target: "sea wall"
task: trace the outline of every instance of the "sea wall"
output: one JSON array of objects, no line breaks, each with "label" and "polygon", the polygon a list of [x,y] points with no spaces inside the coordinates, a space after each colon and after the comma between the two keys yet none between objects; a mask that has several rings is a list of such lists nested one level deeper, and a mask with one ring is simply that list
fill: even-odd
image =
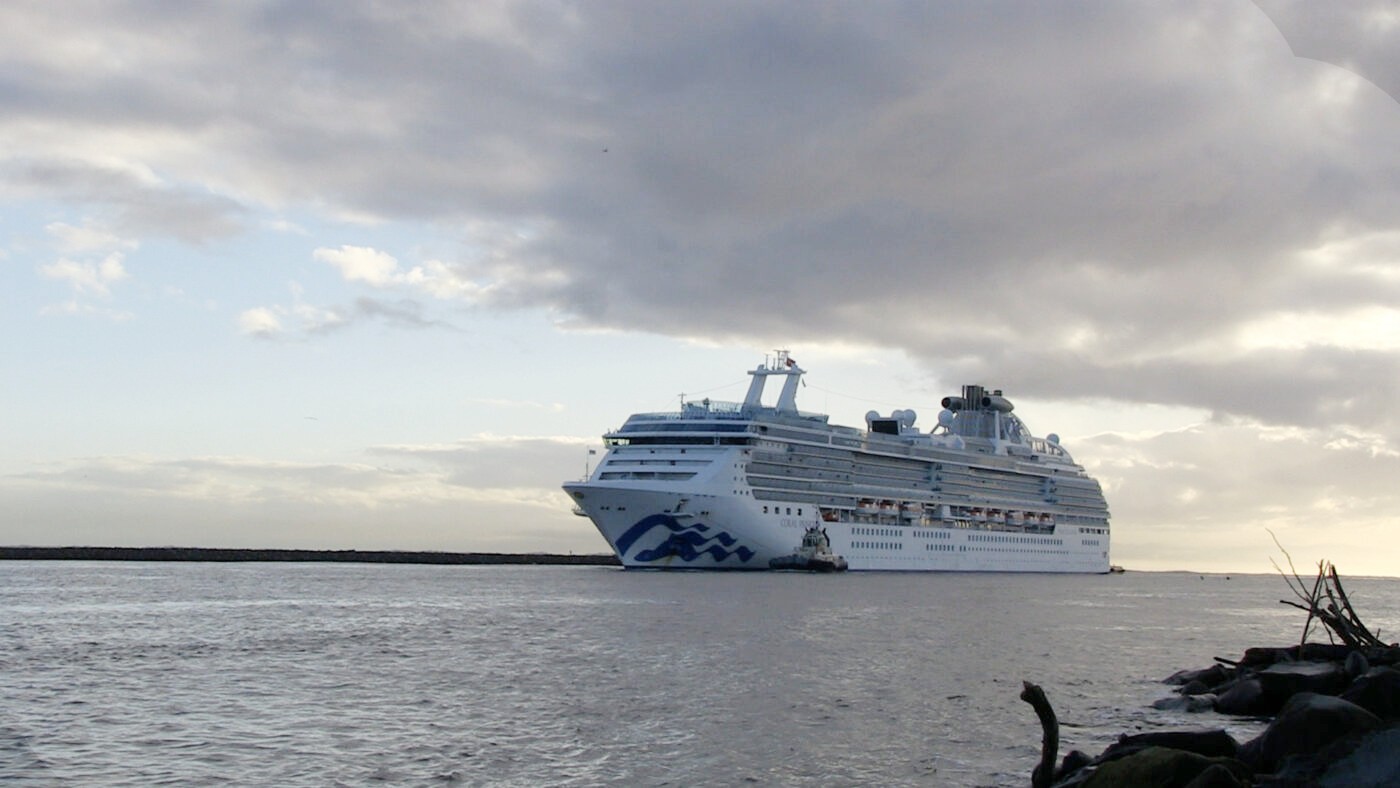
[{"label": "sea wall", "polygon": [[620,566],[618,559],[610,554],[488,553],[462,553],[426,551],[306,550],[282,549],[241,549],[174,547],[17,547],[0,547],[0,560],[169,561],[210,562],[327,562],[460,565],[565,565]]},{"label": "sea wall", "polygon": [[1237,786],[1400,786],[1400,647],[1392,646],[1364,647],[1311,643],[1282,648],[1250,648],[1240,660],[1220,660],[1207,668],[1179,672],[1163,681],[1176,687],[1176,695],[1154,704],[1156,708],[1270,719],[1269,727],[1257,737],[1241,744],[1220,728],[1127,735],[1095,758],[1073,750],[1056,766],[1055,721],[1039,688],[1029,684],[1023,698],[1035,705],[1046,733],[1041,762],[1031,781],[1037,787],[1155,786],[1159,788],[1197,788]]}]

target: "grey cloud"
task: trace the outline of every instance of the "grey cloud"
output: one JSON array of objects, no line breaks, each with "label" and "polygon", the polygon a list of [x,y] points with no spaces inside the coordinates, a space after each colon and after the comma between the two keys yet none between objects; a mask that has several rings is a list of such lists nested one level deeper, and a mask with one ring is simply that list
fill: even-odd
[{"label": "grey cloud", "polygon": [[1022,354],[1015,363],[1000,363],[991,348],[984,359],[944,366],[954,379],[983,380],[1026,396],[1060,399],[1107,397],[1146,404],[1166,402],[1213,411],[1220,418],[1232,416],[1275,424],[1349,426],[1392,436],[1400,435],[1400,421],[1390,404],[1400,397],[1400,359],[1393,353],[1310,347],[1296,350],[1267,350],[1225,360],[1187,358],[1113,364],[1067,354]]},{"label": "grey cloud", "polygon": [[306,327],[309,333],[325,333],[342,331],[363,322],[380,321],[398,328],[416,329],[437,328],[455,331],[455,327],[447,322],[426,316],[426,311],[420,302],[410,299],[389,300],[359,297],[351,305],[334,307],[324,311],[322,320]]},{"label": "grey cloud", "polygon": [[0,160],[1,195],[38,195],[111,209],[111,226],[122,234],[141,237],[152,235],[167,236],[190,242],[230,235],[242,229],[245,208],[231,199],[192,188],[152,184],[137,178],[132,173],[73,160]]},{"label": "grey cloud", "polygon": [[1267,14],[1286,38],[1295,55],[1337,65],[1358,74],[1389,94],[1394,99],[1400,100],[1400,16],[1393,2],[1382,0],[1255,0],[1256,4]]},{"label": "grey cloud", "polygon": [[[553,308],[564,322],[721,340],[847,341],[904,349],[934,368],[989,374],[1040,395],[1089,389],[1111,398],[1196,405],[1287,424],[1326,417],[1391,426],[1400,414],[1386,398],[1396,365],[1388,355],[1335,348],[1253,355],[1246,359],[1211,348],[1251,321],[1279,312],[1396,304],[1394,278],[1310,267],[1301,254],[1338,235],[1358,238],[1400,232],[1400,113],[1392,100],[1363,91],[1339,97],[1320,90],[1327,66],[1296,58],[1268,15],[1250,3],[1181,2],[1149,6],[881,3],[856,5],[551,3],[396,6],[288,3],[144,14],[145,5],[105,5],[66,36],[119,48],[129,60],[93,64],[81,76],[18,39],[13,50],[37,62],[35,81],[10,85],[20,119],[89,134],[158,128],[218,157],[151,154],[150,168],[176,184],[216,183],[239,200],[324,205],[328,211],[464,225],[478,221],[532,228],[526,241],[501,254],[482,254],[467,231],[454,272],[493,283],[480,304],[504,308]],[[375,302],[337,311],[343,325],[371,315],[418,328],[434,320],[412,305]],[[1381,414],[1330,405],[1334,385],[1375,393],[1360,400]],[[237,217],[237,206],[179,196],[206,217]],[[0,36],[56,23],[31,8]],[[1400,264],[1392,250],[1377,261],[1382,273]],[[87,107],[96,84],[108,98]]]},{"label": "grey cloud", "polygon": [[443,328],[455,330],[450,324],[425,317],[422,304],[410,299],[400,299],[393,302],[362,297],[355,301],[355,313],[359,315],[382,320],[394,326],[408,328]]},{"label": "grey cloud", "polygon": [[[360,297],[349,304],[317,307],[298,302],[290,306],[280,305],[250,310],[244,314],[244,333],[261,340],[283,340],[302,341],[309,337],[343,332],[367,323],[380,322],[399,329],[438,329],[456,332],[460,330],[450,322],[432,317],[421,302],[407,298],[391,300]],[[283,319],[294,320],[297,331],[286,330],[282,325]],[[258,319],[259,313],[267,315],[267,319]],[[248,323],[250,315],[255,317]]]}]

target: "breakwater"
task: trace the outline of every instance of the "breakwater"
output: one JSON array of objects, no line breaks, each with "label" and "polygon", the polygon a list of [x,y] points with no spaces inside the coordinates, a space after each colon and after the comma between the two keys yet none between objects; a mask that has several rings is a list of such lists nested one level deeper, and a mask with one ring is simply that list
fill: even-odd
[{"label": "breakwater", "polygon": [[616,557],[610,554],[493,553],[471,552],[343,550],[206,548],[184,547],[17,547],[0,547],[0,560],[163,561],[206,562],[322,562],[459,565],[560,565],[621,566]]},{"label": "breakwater", "polygon": [[[1154,702],[1153,708],[1270,720],[1262,734],[1242,744],[1222,728],[1126,734],[1096,757],[1072,750],[1057,767],[1060,724],[1042,688],[1026,681],[1020,698],[1033,706],[1042,725],[1042,758],[1032,773],[1032,788],[1100,788],[1104,786],[1153,786],[1157,788],[1218,788],[1400,785],[1400,644],[1383,642],[1358,616],[1334,566],[1323,560],[1316,580],[1309,584],[1296,574],[1283,576],[1300,601],[1280,600],[1309,613],[1299,643],[1288,647],[1253,647],[1239,661],[1217,657],[1209,668],[1179,671],[1163,681],[1176,687],[1177,697]],[[1315,623],[1326,630],[1330,643],[1307,642],[1308,633]]]}]

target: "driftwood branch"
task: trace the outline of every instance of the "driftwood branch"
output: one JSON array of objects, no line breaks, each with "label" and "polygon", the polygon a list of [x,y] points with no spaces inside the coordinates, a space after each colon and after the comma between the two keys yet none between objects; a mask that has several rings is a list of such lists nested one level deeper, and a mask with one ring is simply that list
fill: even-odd
[{"label": "driftwood branch", "polygon": [[1323,581],[1322,564],[1320,561],[1319,566],[1319,573],[1314,583],[1312,591],[1308,597],[1309,605],[1307,608],[1308,616],[1305,622],[1299,644],[1300,650],[1307,641],[1308,634],[1315,617],[1314,611],[1317,605],[1319,598],[1319,594]]},{"label": "driftwood branch", "polygon": [[1370,632],[1361,622],[1342,586],[1339,576],[1334,565],[1329,564],[1330,574],[1330,586],[1334,588],[1348,619],[1352,624],[1357,635],[1362,640],[1363,645],[1381,647],[1387,645],[1379,638],[1379,630],[1375,633]]},{"label": "driftwood branch", "polygon": [[1272,530],[1265,528],[1273,541],[1287,561],[1292,575],[1291,580],[1271,557],[1270,562],[1285,580],[1288,585],[1300,599],[1309,599],[1305,584],[1298,575],[1290,555],[1281,544]]},{"label": "driftwood branch", "polygon": [[1023,690],[1019,698],[1032,705],[1042,725],[1042,749],[1040,763],[1034,768],[1032,776],[1032,788],[1047,788],[1052,784],[1058,750],[1058,720],[1042,688],[1032,683],[1023,681]]},{"label": "driftwood branch", "polygon": [[1292,560],[1270,530],[1271,536],[1287,560],[1292,574],[1291,578],[1271,559],[1273,564],[1300,602],[1280,599],[1280,603],[1299,608],[1308,613],[1303,630],[1300,648],[1305,644],[1312,624],[1316,620],[1326,627],[1329,641],[1334,643],[1339,640],[1346,645],[1356,649],[1386,646],[1376,633],[1372,633],[1361,621],[1343,587],[1335,566],[1324,560],[1319,562],[1317,576],[1310,590],[1293,568]]}]

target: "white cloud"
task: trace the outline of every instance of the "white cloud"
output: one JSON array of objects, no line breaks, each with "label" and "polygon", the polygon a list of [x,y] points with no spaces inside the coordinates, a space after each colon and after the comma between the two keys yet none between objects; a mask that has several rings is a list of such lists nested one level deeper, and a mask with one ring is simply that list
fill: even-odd
[{"label": "white cloud", "polygon": [[378,289],[396,288],[440,300],[492,307],[530,306],[530,300],[559,290],[567,285],[570,276],[533,249],[542,231],[530,221],[513,224],[472,219],[465,225],[461,260],[453,262],[430,258],[405,270],[393,255],[379,249],[349,245],[314,250],[313,257],[336,268],[346,281],[363,283]]},{"label": "white cloud", "polygon": [[105,251],[113,249],[134,249],[139,245],[136,241],[120,237],[106,228],[87,220],[80,227],[61,222],[51,223],[45,226],[45,231],[55,238],[60,251],[71,254],[82,254]]},{"label": "white cloud", "polygon": [[259,307],[246,310],[240,314],[238,321],[240,332],[249,335],[266,338],[274,337],[282,333],[283,328],[280,320],[273,309],[265,307]]},{"label": "white cloud", "polygon": [[105,298],[111,296],[110,285],[129,277],[123,265],[124,254],[118,252],[113,252],[96,262],[80,262],[65,258],[40,267],[40,273],[49,278],[67,282],[77,293],[97,296]]},{"label": "white cloud", "polygon": [[309,333],[317,333],[329,331],[342,327],[347,323],[346,318],[340,312],[303,303],[298,303],[289,308],[289,312],[300,320],[302,330]]},{"label": "white cloud", "polygon": [[1241,350],[1247,351],[1271,348],[1298,349],[1313,346],[1324,346],[1393,352],[1400,351],[1400,309],[1372,306],[1352,309],[1336,313],[1304,312],[1284,312],[1260,317],[1240,327],[1238,340]]},{"label": "white cloud", "polygon": [[330,264],[339,270],[344,278],[350,281],[361,281],[377,287],[384,287],[402,280],[397,260],[389,254],[371,248],[343,245],[339,249],[319,248],[312,254],[316,260]]}]

